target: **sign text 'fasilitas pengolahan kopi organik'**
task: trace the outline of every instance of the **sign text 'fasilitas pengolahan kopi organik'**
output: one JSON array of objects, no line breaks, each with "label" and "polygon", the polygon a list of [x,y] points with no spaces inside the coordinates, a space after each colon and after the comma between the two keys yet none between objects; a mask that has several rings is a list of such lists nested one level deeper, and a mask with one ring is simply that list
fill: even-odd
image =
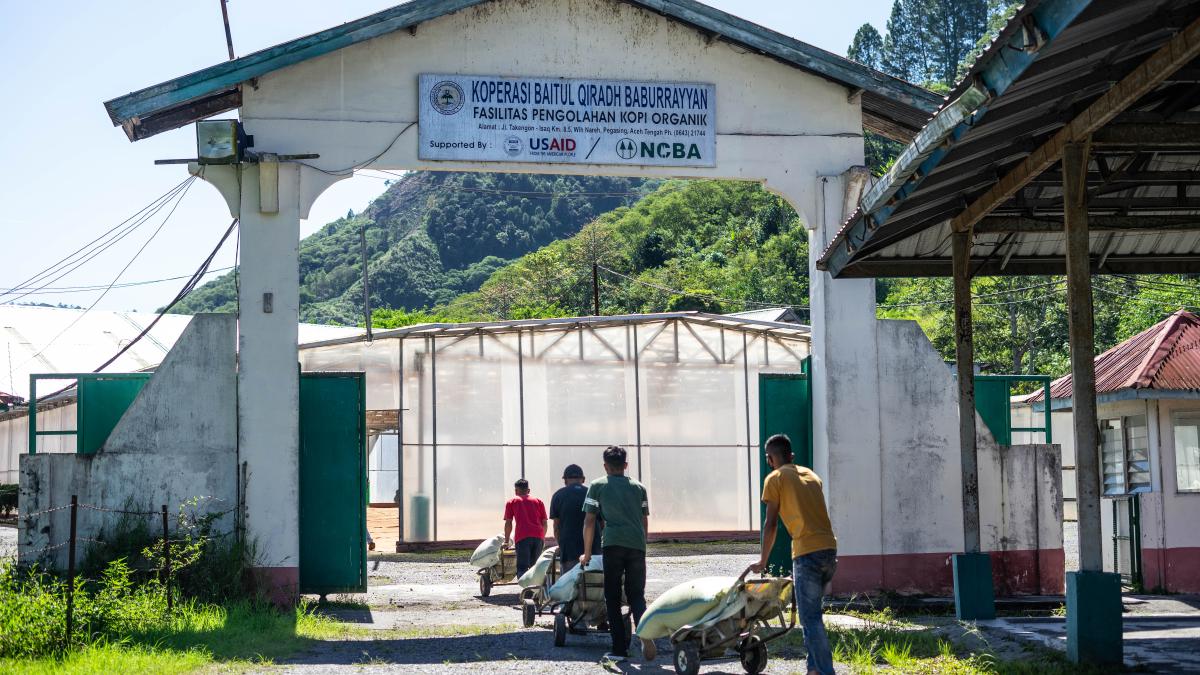
[{"label": "sign text 'fasilitas pengolahan kopi organik'", "polygon": [[436,160],[715,167],[715,90],[712,84],[424,74],[419,77],[419,159]]}]

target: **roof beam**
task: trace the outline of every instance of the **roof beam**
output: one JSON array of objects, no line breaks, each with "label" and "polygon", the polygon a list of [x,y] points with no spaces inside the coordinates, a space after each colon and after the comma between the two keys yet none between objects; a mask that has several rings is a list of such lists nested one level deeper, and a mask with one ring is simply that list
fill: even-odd
[{"label": "roof beam", "polygon": [[1093,147],[1097,149],[1193,149],[1200,148],[1200,125],[1164,122],[1159,123],[1111,124],[1096,131],[1092,137]]},{"label": "roof beam", "polygon": [[[1193,216],[1157,215],[1090,215],[1089,220],[1089,229],[1097,231],[1117,231],[1121,232],[1142,231],[1185,230],[1200,229],[1200,215]],[[1063,223],[1061,218],[1014,216],[993,216],[984,217],[974,228],[976,234],[1023,233],[1058,233],[1063,231]]]},{"label": "roof beam", "polygon": [[[950,277],[952,270],[951,258],[867,258],[845,268],[839,278],[906,277]],[[1092,274],[1191,274],[1200,273],[1200,254],[1108,256],[1103,268],[1099,267],[1098,256],[1093,256],[1091,268]],[[988,261],[973,258],[971,264],[976,277],[1003,276],[1059,275],[1065,274],[1065,260],[1060,257],[1024,257],[1015,255],[1002,267],[1003,260],[998,258]]]},{"label": "roof beam", "polygon": [[1030,181],[1058,161],[1066,144],[1084,140],[1102,128],[1136,101],[1154,90],[1173,73],[1200,55],[1200,18],[1193,21],[1064,127],[952,220],[952,230],[964,231],[972,227],[998,206],[1013,196]]}]

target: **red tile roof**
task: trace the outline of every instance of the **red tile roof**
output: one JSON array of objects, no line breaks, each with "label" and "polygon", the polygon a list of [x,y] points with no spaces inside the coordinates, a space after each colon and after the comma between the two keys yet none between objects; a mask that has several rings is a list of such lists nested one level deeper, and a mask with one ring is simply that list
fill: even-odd
[{"label": "red tile roof", "polygon": [[[1101,394],[1126,389],[1200,390],[1200,316],[1181,309],[1161,322],[1106,351],[1095,359],[1096,381],[1096,393]],[[1054,381],[1051,385],[1051,398],[1066,399],[1072,397],[1072,377],[1068,375]],[[1043,399],[1042,390],[1023,399],[1025,401],[1039,401]]]}]

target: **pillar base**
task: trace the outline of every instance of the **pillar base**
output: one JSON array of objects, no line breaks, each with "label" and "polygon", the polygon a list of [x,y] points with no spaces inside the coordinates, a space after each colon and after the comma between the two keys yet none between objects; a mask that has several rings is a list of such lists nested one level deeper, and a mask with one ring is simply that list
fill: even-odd
[{"label": "pillar base", "polygon": [[966,553],[952,555],[952,562],[956,618],[960,620],[989,620],[995,618],[995,607],[993,583],[990,556],[986,553]]},{"label": "pillar base", "polygon": [[1067,655],[1071,662],[1119,666],[1123,661],[1122,610],[1120,576],[1115,573],[1084,571],[1066,573],[1066,605]]},{"label": "pillar base", "polygon": [[253,567],[248,570],[248,581],[253,592],[257,593],[261,598],[281,609],[290,609],[295,607],[299,600],[299,567]]}]

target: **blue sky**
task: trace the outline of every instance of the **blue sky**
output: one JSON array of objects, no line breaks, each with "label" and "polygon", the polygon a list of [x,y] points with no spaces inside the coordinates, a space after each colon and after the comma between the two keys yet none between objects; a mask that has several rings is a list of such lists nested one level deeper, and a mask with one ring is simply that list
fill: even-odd
[{"label": "blue sky", "polygon": [[[227,58],[218,0],[132,1],[59,3],[0,0],[0,40],[6,65],[0,68],[0,86],[8,99],[0,111],[0,196],[3,206],[0,212],[0,288],[8,289],[124,220],[186,177],[182,166],[154,166],[154,159],[194,156],[194,133],[187,127],[132,144],[108,119],[101,102],[125,93],[211,65]],[[858,26],[867,21],[883,31],[892,0],[856,0],[841,3],[811,0],[705,0],[708,4],[842,55]],[[120,277],[123,283],[192,274],[230,220],[215,190],[197,182],[160,233]],[[233,0],[229,6],[235,49],[241,55],[397,5],[394,0]],[[53,287],[109,284],[157,226],[166,210],[92,261],[54,283]],[[320,199],[301,231],[306,234],[352,209],[359,211],[384,189],[382,180],[359,177],[339,183]],[[96,306],[101,309],[152,311],[177,293],[181,280],[112,290]],[[22,300],[90,306],[100,291],[30,295]],[[232,265],[232,246],[228,246],[212,267]]]}]

